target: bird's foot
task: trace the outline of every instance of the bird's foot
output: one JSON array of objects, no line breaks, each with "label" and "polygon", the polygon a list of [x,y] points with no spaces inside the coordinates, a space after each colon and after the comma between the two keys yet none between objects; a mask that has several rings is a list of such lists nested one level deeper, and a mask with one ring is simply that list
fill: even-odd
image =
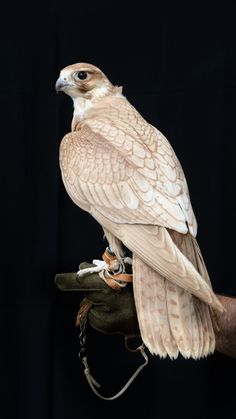
[{"label": "bird's foot", "polygon": [[78,276],[80,277],[84,276],[88,274],[97,273],[108,269],[108,266],[106,262],[102,260],[96,260],[96,259],[91,262],[95,265],[97,266],[95,266],[90,268],[80,269],[77,273]]}]

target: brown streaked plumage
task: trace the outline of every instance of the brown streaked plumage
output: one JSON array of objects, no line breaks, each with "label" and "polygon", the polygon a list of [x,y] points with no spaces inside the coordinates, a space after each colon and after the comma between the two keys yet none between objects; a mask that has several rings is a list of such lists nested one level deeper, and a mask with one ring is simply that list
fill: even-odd
[{"label": "brown streaked plumage", "polygon": [[72,122],[72,131],[63,138],[60,149],[60,163],[64,185],[70,197],[78,206],[91,214],[102,226],[109,242],[120,258],[122,242],[133,252],[134,294],[136,307],[142,338],[151,353],[176,358],[179,352],[185,357],[199,358],[213,352],[215,347],[215,338],[212,325],[211,309],[222,310],[222,306],[213,291],[201,253],[196,241],[197,225],[191,205],[187,184],[182,168],[169,142],[159,130],[147,123],[122,94],[122,89],[112,85],[105,75],[98,68],[86,63],[70,65],[62,71],[55,87],[72,97],[74,104],[74,114]]}]

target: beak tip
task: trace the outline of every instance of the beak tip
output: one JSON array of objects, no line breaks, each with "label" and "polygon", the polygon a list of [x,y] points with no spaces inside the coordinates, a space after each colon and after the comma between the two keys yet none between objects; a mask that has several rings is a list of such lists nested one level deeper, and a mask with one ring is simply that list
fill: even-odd
[{"label": "beak tip", "polygon": [[60,91],[64,91],[66,94],[67,89],[73,88],[75,87],[74,85],[70,83],[66,80],[59,78],[58,77],[58,81],[57,79],[55,86],[55,89],[57,93]]},{"label": "beak tip", "polygon": [[56,82],[55,87],[55,89],[57,93],[61,90],[63,85],[60,79],[59,78]]}]

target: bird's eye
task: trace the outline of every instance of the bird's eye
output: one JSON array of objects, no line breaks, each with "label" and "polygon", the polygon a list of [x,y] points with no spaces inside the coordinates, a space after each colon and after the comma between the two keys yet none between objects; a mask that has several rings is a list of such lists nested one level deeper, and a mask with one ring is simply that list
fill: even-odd
[{"label": "bird's eye", "polygon": [[79,80],[85,80],[86,79],[88,75],[86,71],[79,71],[76,75]]}]

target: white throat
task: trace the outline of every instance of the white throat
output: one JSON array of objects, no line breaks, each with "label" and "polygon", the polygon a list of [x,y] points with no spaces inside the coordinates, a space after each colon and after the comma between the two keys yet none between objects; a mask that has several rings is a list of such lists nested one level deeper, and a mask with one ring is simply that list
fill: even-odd
[{"label": "white throat", "polygon": [[75,97],[74,99],[73,97],[74,109],[74,118],[75,116],[77,120],[80,121],[84,118],[86,111],[92,107],[92,100],[90,99],[86,99],[82,97]]}]

